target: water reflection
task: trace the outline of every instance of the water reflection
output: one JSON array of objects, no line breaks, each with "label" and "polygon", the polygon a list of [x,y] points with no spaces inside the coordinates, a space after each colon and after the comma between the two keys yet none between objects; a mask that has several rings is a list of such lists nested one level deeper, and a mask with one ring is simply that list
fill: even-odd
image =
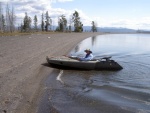
[{"label": "water reflection", "polygon": [[[81,46],[76,46],[74,50],[75,53],[79,51],[80,47]],[[80,44],[79,43],[79,45],[80,45]]]},{"label": "water reflection", "polygon": [[146,53],[150,51],[150,46],[149,41],[150,43],[150,37],[149,39],[148,35],[140,34],[133,34],[127,35],[123,34],[125,35],[106,35],[91,37],[84,40],[77,45],[70,53],[71,54],[76,55],[80,54],[84,54],[84,52],[83,51],[88,48],[92,50],[94,55],[96,56],[101,55],[113,55],[115,56],[121,53],[122,54],[133,54],[144,53],[144,52]]},{"label": "water reflection", "polygon": [[94,36],[90,39],[92,40],[91,43],[92,41],[92,46],[96,45],[96,41],[97,43],[96,38],[97,40],[96,36]]}]

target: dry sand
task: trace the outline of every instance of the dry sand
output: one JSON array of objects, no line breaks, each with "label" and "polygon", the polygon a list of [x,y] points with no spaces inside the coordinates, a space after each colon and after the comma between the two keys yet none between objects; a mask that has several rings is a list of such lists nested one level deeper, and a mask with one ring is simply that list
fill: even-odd
[{"label": "dry sand", "polygon": [[43,66],[42,64],[46,62],[45,58],[47,57],[45,56],[58,56],[66,54],[82,40],[89,37],[99,35],[102,33],[54,33],[52,34],[37,34],[22,36],[20,36],[0,37],[0,113],[35,113],[36,111],[37,104],[38,98],[40,95],[44,90],[43,83],[47,76],[51,73],[53,69],[48,67]]}]

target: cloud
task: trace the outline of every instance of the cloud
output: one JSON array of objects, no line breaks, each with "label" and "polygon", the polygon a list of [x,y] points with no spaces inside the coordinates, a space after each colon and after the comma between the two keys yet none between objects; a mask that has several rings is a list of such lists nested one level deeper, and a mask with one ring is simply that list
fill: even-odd
[{"label": "cloud", "polygon": [[28,13],[28,17],[29,15],[32,19],[35,15],[39,16],[39,18],[41,17],[42,13],[45,13],[47,11],[51,11],[52,7],[51,9],[51,1],[49,0],[5,0],[1,3],[4,5],[6,5],[7,2],[11,8],[12,7],[13,7],[15,11],[16,17],[17,15],[17,21],[18,19],[21,20],[21,17],[23,19],[25,15],[25,11],[26,12]]},{"label": "cloud", "polygon": [[58,0],[58,2],[72,2],[74,0]]},{"label": "cloud", "polygon": [[72,2],[74,0],[49,0],[53,3],[62,2]]},{"label": "cloud", "polygon": [[136,24],[138,27],[138,29],[150,29],[150,17],[141,17],[143,18],[139,19],[140,20],[136,22]]},{"label": "cloud", "polygon": [[27,12],[29,16],[33,17],[35,15],[39,15],[39,17],[42,13],[46,13],[46,11],[49,11],[49,15],[53,17],[59,16],[63,14],[66,15],[70,14],[71,11],[68,11],[64,9],[58,8],[52,8],[52,3],[55,2],[70,2],[74,0],[1,0],[0,1],[2,1],[4,4],[9,3],[9,5],[14,7],[17,17],[17,18],[21,18],[19,16],[23,17],[22,16],[22,14],[26,12]]},{"label": "cloud", "polygon": [[99,27],[121,27],[135,29],[150,29],[150,23],[149,25],[150,21],[150,17],[142,17],[139,19],[122,19],[118,18],[116,19],[108,20],[104,18],[97,17],[98,19],[97,20]]},{"label": "cloud", "polygon": [[7,3],[6,1],[2,3],[6,3],[4,4],[8,3],[8,4],[13,6],[18,9],[24,7],[31,7],[37,9],[35,10],[41,9],[46,10],[51,8],[51,2],[48,0],[7,0]]}]

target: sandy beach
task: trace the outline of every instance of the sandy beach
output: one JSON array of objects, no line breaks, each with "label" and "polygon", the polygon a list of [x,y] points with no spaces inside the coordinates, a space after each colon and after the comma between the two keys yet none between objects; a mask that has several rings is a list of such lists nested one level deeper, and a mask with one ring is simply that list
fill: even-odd
[{"label": "sandy beach", "polygon": [[41,65],[46,62],[45,58],[47,57],[45,56],[59,56],[67,54],[74,47],[81,41],[86,38],[102,34],[100,33],[94,33],[90,32],[92,33],[62,33],[42,34],[38,34],[19,36],[14,36],[0,37],[0,113],[35,113],[36,111],[40,95],[41,95],[44,90],[43,83],[47,77],[53,70],[54,69]]}]

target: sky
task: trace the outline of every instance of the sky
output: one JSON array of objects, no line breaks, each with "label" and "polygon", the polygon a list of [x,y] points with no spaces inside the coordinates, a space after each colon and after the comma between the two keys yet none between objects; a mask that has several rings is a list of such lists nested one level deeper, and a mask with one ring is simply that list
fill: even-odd
[{"label": "sky", "polygon": [[76,11],[78,12],[82,22],[84,26],[91,26],[91,22],[94,20],[98,27],[119,27],[135,29],[143,29],[150,30],[150,10],[149,6],[150,4],[150,0],[0,0],[3,6],[7,6],[4,4],[8,3],[9,5],[14,7],[15,11],[15,15],[17,16],[17,23],[21,23],[25,15],[25,12],[27,12],[29,16],[33,19],[34,16],[37,15],[39,24],[40,24],[41,15],[47,11],[52,19],[53,23],[51,24],[55,25],[58,25],[58,17],[62,15],[65,15],[68,21],[68,24],[72,14]]}]

